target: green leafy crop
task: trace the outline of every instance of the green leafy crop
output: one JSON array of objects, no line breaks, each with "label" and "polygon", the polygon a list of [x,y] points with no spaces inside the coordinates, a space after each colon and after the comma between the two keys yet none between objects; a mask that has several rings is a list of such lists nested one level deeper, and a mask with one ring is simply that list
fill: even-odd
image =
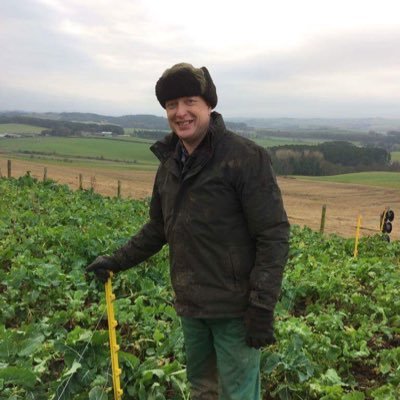
[{"label": "green leafy crop", "polygon": [[[18,179],[0,179],[0,399],[73,399],[106,400],[113,399],[104,288],[90,276],[85,276],[85,268],[97,255],[111,253],[140,228],[147,218],[148,202],[103,197],[91,191],[75,191],[51,181],[41,182],[26,176]],[[294,226],[292,230],[290,257],[285,273],[281,296],[276,309],[276,331],[277,343],[264,349],[262,355],[262,383],[264,399],[393,400],[400,398],[400,242],[386,243],[379,236],[361,239],[358,259],[352,258],[354,241],[335,236],[325,237],[308,229]],[[137,267],[119,274],[113,280],[113,290],[116,295],[115,310],[118,326],[119,357],[122,370],[121,382],[125,399],[189,399],[185,370],[185,359],[179,319],[175,313],[169,279],[168,249],[164,248],[160,253]]]}]

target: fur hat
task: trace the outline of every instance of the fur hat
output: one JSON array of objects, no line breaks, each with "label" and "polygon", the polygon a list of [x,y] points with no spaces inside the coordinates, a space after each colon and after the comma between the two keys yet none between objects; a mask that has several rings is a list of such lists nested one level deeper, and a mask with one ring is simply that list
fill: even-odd
[{"label": "fur hat", "polygon": [[163,108],[168,100],[172,100],[180,97],[193,96],[201,96],[213,110],[217,104],[217,97],[216,88],[206,67],[196,68],[192,65],[187,63],[179,63],[166,70],[156,83],[155,91],[157,99]]}]

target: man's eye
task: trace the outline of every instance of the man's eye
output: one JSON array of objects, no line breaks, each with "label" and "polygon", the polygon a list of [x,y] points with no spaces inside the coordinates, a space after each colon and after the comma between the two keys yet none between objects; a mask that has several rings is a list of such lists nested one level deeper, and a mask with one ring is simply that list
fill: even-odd
[{"label": "man's eye", "polygon": [[166,106],[166,108],[170,110],[175,108],[176,107],[176,103],[167,103]]}]

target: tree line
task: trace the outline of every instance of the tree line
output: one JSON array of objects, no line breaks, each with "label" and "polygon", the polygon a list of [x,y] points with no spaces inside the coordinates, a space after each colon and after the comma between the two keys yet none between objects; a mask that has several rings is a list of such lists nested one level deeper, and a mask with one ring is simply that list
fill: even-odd
[{"label": "tree line", "polygon": [[306,175],[313,176],[332,175],[345,173],[375,170],[387,170],[400,171],[400,164],[396,162],[391,164],[391,159],[390,152],[382,148],[370,147],[360,147],[345,141],[335,141],[331,142],[326,142],[316,145],[288,145],[272,147],[269,150],[276,173],[280,175]]}]

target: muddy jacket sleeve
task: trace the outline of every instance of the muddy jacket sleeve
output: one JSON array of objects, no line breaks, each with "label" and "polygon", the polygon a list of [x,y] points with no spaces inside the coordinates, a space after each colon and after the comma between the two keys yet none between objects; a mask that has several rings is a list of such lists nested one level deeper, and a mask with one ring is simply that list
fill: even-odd
[{"label": "muddy jacket sleeve", "polygon": [[258,307],[273,310],[277,301],[280,292],[284,267],[288,257],[289,241],[289,222],[283,204],[281,193],[276,180],[268,153],[263,148],[258,148],[247,161],[245,167],[241,170],[237,183],[237,188],[245,217],[247,221],[249,232],[256,246],[256,252],[255,263],[250,276],[250,296],[249,303]]},{"label": "muddy jacket sleeve", "polygon": [[150,205],[149,220],[141,229],[138,233],[133,236],[127,243],[116,251],[113,255],[122,270],[129,268],[145,260],[159,251],[166,242],[164,231],[163,215],[158,191],[155,183],[153,188],[153,192]]}]

